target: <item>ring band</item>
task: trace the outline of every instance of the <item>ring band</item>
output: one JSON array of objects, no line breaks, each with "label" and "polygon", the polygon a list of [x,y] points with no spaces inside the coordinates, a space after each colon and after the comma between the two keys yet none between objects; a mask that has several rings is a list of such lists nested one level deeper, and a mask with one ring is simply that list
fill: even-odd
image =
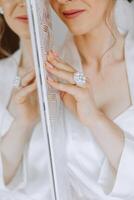
[{"label": "ring band", "polygon": [[74,75],[73,80],[74,78],[74,82],[75,82],[77,86],[83,86],[86,82],[86,78],[82,72],[75,72]]}]

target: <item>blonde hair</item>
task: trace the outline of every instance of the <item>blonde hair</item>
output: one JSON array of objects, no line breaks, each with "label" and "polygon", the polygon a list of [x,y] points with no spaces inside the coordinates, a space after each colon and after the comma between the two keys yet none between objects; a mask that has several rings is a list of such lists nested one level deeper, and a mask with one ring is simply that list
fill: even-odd
[{"label": "blonde hair", "polygon": [[9,56],[16,51],[19,47],[19,37],[10,29],[5,20],[3,16],[1,14],[0,17],[0,59],[5,58]]}]

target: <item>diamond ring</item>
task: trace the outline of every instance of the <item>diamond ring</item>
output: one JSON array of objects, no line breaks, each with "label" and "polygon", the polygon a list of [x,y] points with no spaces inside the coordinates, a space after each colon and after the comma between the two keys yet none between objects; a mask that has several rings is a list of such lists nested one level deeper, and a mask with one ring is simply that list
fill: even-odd
[{"label": "diamond ring", "polygon": [[82,72],[75,72],[74,75],[73,80],[74,78],[74,82],[75,82],[77,86],[83,86],[86,82],[86,78]]},{"label": "diamond ring", "polygon": [[20,76],[16,76],[13,82],[13,86],[18,89],[21,85],[21,77]]}]

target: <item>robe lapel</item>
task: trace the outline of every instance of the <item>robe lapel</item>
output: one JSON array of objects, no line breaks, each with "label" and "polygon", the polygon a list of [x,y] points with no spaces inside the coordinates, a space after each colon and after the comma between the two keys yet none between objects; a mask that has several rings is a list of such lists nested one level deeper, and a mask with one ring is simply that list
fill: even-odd
[{"label": "robe lapel", "polygon": [[13,87],[13,82],[17,73],[18,65],[20,60],[20,56],[21,54],[19,49],[18,51],[13,54],[13,55],[8,58],[4,59],[0,61],[0,90],[1,100],[1,104],[5,107],[7,107],[9,101],[11,96],[11,94]]}]

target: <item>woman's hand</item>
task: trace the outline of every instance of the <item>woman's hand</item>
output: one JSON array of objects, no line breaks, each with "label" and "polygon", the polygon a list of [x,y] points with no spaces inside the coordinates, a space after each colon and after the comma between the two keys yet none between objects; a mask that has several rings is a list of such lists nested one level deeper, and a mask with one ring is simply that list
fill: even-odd
[{"label": "woman's hand", "polygon": [[[84,125],[88,125],[90,119],[95,117],[101,113],[99,109],[97,107],[94,98],[92,89],[89,81],[87,79],[86,84],[85,84],[81,87],[77,86],[74,81],[73,77],[75,72],[76,72],[74,68],[67,64],[58,57],[55,52],[51,51],[50,51],[47,58],[46,67],[49,73],[53,74],[54,75],[60,79],[60,81],[56,81],[49,77],[48,78],[48,82],[51,86],[60,91],[61,97],[61,98],[66,106],[74,113],[75,113],[80,120]],[[63,80],[65,82],[66,80],[66,83],[60,82]]]},{"label": "woman's hand", "polygon": [[21,85],[22,86],[18,89],[14,89],[13,94],[10,101],[8,108],[9,111],[18,122],[25,125],[26,126],[33,128],[39,120],[39,107],[38,102],[37,89],[35,76],[35,72],[36,71],[32,70],[22,78]]},{"label": "woman's hand", "polygon": [[9,112],[11,113],[14,118],[14,120],[8,131],[2,139],[1,142],[1,150],[3,166],[3,171],[4,179],[6,184],[10,183],[10,182],[15,175],[18,168],[22,159],[23,159],[22,155],[23,155],[26,144],[27,144],[31,137],[35,126],[38,122],[40,117],[39,112],[38,98],[37,93],[37,89],[35,76],[35,72],[33,69],[32,71],[26,74],[22,79],[20,88],[14,88],[12,94],[8,107]]}]

